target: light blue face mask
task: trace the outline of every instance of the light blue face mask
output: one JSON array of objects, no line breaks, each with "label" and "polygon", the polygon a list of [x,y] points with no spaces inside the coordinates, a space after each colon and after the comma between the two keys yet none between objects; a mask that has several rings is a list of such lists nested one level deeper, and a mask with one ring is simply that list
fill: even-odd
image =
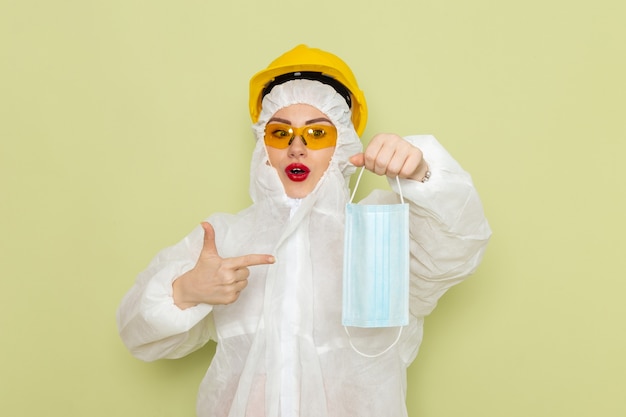
[{"label": "light blue face mask", "polygon": [[409,316],[409,206],[405,203],[400,189],[401,204],[379,205],[351,204],[364,169],[361,169],[350,201],[346,206],[346,221],[344,245],[342,325],[352,327],[387,327],[404,326],[408,324]]}]

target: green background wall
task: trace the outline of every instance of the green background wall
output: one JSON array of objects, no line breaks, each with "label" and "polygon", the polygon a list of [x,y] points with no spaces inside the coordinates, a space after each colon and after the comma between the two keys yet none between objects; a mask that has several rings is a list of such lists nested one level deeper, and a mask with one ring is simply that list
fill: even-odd
[{"label": "green background wall", "polygon": [[[626,416],[625,253],[626,190],[623,163],[626,152],[626,4],[622,1],[366,0],[270,1],[146,0],[0,0],[0,334],[0,414],[4,416],[193,416],[197,386],[211,358],[211,346],[180,360],[143,363],[131,357],[118,339],[114,318],[117,305],[137,274],[160,248],[173,244],[212,211],[238,211],[247,205],[248,166],[252,143],[247,110],[247,84],[251,75],[298,42],[331,50],[351,64],[369,100],[371,117],[364,140],[381,131],[435,134],[473,176],[495,234],[479,272],[448,293],[426,323],[426,340],[410,372],[408,405],[411,417]],[[385,185],[369,176],[367,187]]]}]

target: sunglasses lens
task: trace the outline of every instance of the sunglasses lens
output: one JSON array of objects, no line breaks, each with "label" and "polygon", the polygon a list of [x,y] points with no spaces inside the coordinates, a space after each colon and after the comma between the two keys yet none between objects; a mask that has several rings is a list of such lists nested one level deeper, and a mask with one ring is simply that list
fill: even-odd
[{"label": "sunglasses lens", "polygon": [[315,150],[335,146],[337,138],[337,132],[335,127],[331,125],[312,125],[303,127],[303,136],[306,140],[307,148]]},{"label": "sunglasses lens", "polygon": [[266,125],[265,129],[265,133],[264,140],[266,145],[269,146],[280,149],[284,149],[288,147],[294,134],[293,128],[289,125],[278,123],[272,123]]}]

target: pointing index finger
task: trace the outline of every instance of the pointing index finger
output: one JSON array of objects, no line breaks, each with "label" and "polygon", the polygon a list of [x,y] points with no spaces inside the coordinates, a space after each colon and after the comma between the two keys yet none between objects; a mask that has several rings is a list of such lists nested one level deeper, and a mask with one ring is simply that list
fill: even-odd
[{"label": "pointing index finger", "polygon": [[258,265],[272,264],[276,261],[274,256],[267,254],[250,254],[241,256],[238,257],[230,258],[229,261],[234,269],[240,269]]}]

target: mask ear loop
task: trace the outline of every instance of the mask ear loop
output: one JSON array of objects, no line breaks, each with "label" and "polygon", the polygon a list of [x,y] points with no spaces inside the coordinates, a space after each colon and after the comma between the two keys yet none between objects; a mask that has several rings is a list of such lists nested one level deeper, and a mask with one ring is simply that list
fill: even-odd
[{"label": "mask ear loop", "polygon": [[398,176],[396,176],[396,180],[400,195],[401,203],[403,204],[405,203],[404,200],[401,186],[400,181]]},{"label": "mask ear loop", "polygon": [[[398,334],[396,338],[393,343],[381,352],[374,354],[367,354],[362,352],[353,344],[352,339],[347,326],[343,326],[345,331],[348,336],[348,340],[351,347],[355,352],[364,357],[371,358],[375,358],[381,356],[386,353],[390,350],[397,344],[400,339],[403,330],[403,326],[399,326]],[[364,171],[365,167],[363,166],[360,171],[351,196],[349,203],[351,204],[354,198],[357,189]],[[400,194],[401,203],[404,204],[404,200],[400,183],[399,177],[396,175],[396,180]]]},{"label": "mask ear loop", "polygon": [[354,189],[350,198],[349,203],[352,203],[353,200],[357,190],[365,167],[363,166],[360,171],[355,184]]},{"label": "mask ear loop", "polygon": [[[352,203],[354,198],[361,179],[362,175],[364,171],[365,167],[363,166],[360,171],[351,196],[349,203]],[[403,204],[404,204],[404,200],[401,186],[400,181],[398,176],[395,177],[399,191],[401,202]]]},{"label": "mask ear loop", "polygon": [[348,336],[348,340],[351,347],[355,352],[364,357],[371,358],[376,358],[386,353],[390,350],[397,344],[400,339],[402,332],[403,328],[401,325],[399,328],[398,334],[396,338],[393,343],[381,352],[374,354],[367,354],[362,352],[356,348],[352,341],[352,339],[347,327],[344,325],[344,329]]}]

